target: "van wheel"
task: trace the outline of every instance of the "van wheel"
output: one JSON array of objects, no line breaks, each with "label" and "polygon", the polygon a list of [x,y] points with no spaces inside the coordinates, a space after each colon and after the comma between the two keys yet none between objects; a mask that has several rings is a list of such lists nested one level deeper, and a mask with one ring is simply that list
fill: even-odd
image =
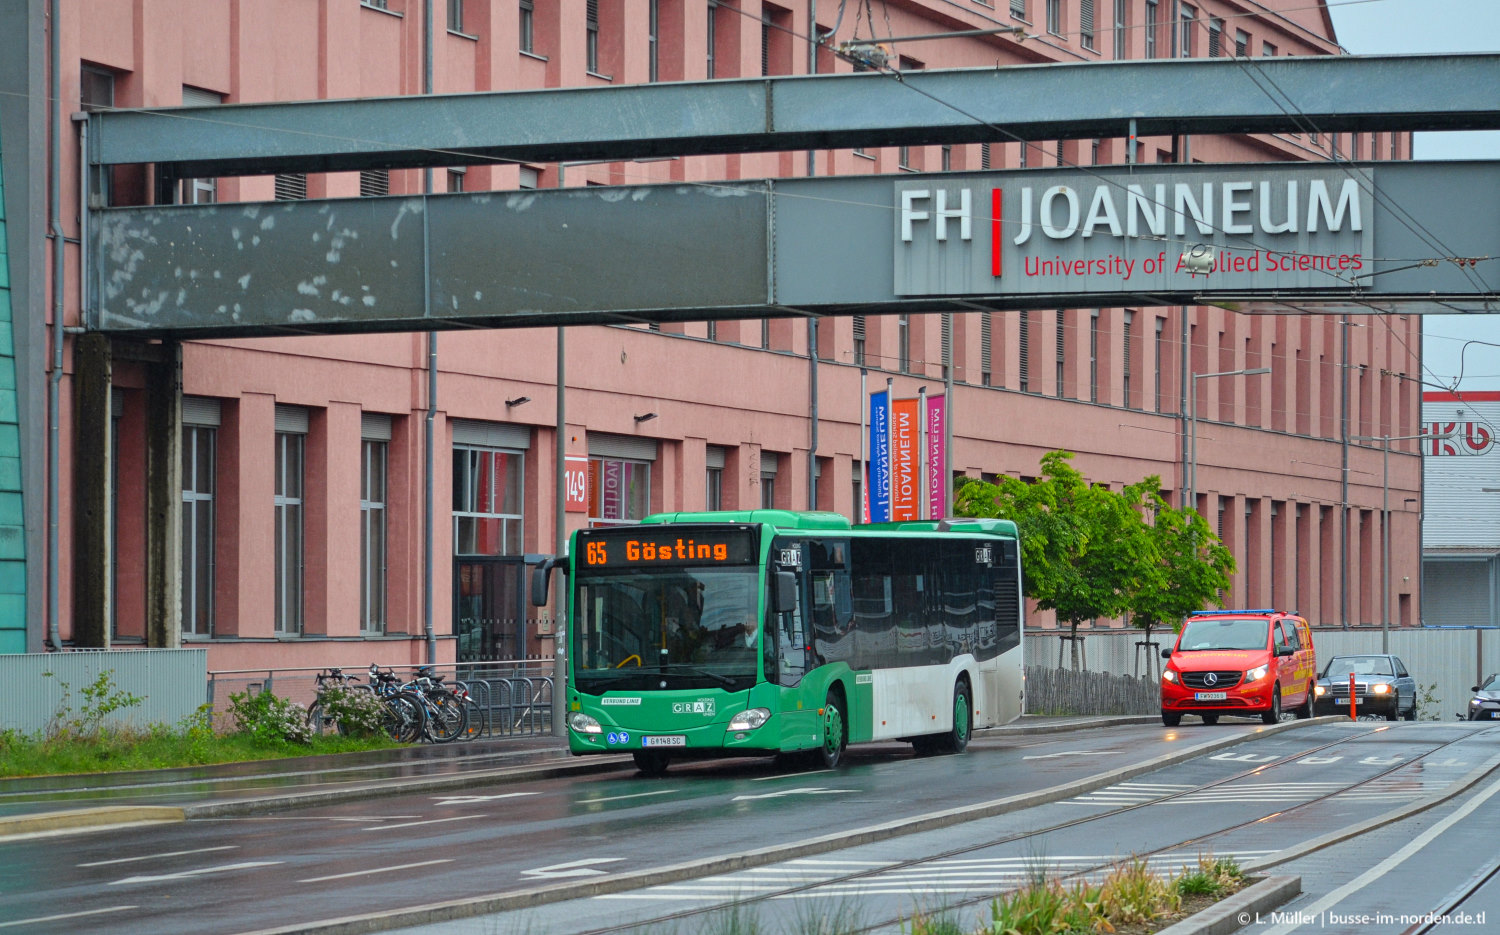
[{"label": "van wheel", "polygon": [[845,722],[842,697],[835,693],[830,693],[825,702],[822,720],[822,743],[819,749],[819,761],[823,769],[834,769],[840,765],[847,742],[847,726]]},{"label": "van wheel", "polygon": [[1279,682],[1273,685],[1271,709],[1261,715],[1263,723],[1269,725],[1279,723],[1281,714],[1281,692]]},{"label": "van wheel", "polygon": [[1180,725],[1182,715],[1180,713],[1163,711],[1161,716],[1164,726],[1169,727],[1176,727]]},{"label": "van wheel", "polygon": [[1294,716],[1298,719],[1309,719],[1312,715],[1312,709],[1314,693],[1313,684],[1308,684],[1306,694],[1303,704],[1293,709]]},{"label": "van wheel", "polygon": [[663,775],[666,771],[669,763],[669,758],[666,754],[656,751],[643,751],[633,751],[632,756],[636,766],[643,775],[654,777]]},{"label": "van wheel", "polygon": [[1205,725],[1212,726],[1217,724],[1219,719],[1219,715],[1215,713],[1207,713],[1199,715]]}]

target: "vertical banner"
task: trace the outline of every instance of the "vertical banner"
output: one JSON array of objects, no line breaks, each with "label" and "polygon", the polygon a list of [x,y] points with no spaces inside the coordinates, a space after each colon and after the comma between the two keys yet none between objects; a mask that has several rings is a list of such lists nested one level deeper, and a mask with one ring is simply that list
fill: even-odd
[{"label": "vertical banner", "polygon": [[945,445],[946,395],[939,395],[927,398],[926,426],[927,478],[929,518],[936,520],[943,518],[946,507],[946,486],[948,474]]},{"label": "vertical banner", "polygon": [[603,475],[601,489],[602,497],[600,518],[609,519],[621,519],[624,515],[624,495],[622,474],[624,465],[621,461],[606,458],[603,462]]},{"label": "vertical banner", "polygon": [[881,391],[870,395],[870,451],[868,492],[866,496],[869,504],[869,520],[873,523],[888,522],[891,518],[891,445],[889,391]]},{"label": "vertical banner", "polygon": [[919,492],[922,484],[920,464],[921,450],[921,418],[918,398],[892,400],[891,453],[892,494],[891,499],[891,520],[896,521],[919,520]]},{"label": "vertical banner", "polygon": [[587,512],[589,504],[588,495],[588,476],[589,458],[581,456],[566,456],[564,470],[565,492],[565,511],[570,513]]}]

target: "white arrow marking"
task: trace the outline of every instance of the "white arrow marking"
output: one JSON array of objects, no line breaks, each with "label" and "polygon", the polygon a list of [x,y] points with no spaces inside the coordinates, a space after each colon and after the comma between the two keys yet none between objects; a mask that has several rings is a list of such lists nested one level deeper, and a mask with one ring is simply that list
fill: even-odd
[{"label": "white arrow marking", "polygon": [[538,792],[514,792],[510,793],[491,795],[465,795],[433,797],[435,802],[440,805],[473,804],[516,797],[529,796],[539,794]]},{"label": "white arrow marking", "polygon": [[1116,755],[1119,751],[1062,751],[1043,755],[1031,755],[1022,757],[1023,760],[1056,758],[1065,756],[1076,755]]},{"label": "white arrow marking", "polygon": [[616,862],[625,858],[587,858],[540,868],[536,868],[522,871],[523,876],[534,878],[556,878],[604,874],[606,871],[593,868],[587,865]]},{"label": "white arrow marking", "polygon": [[828,789],[811,787],[797,788],[757,795],[743,795],[735,796],[731,801],[741,801],[769,799],[793,795],[818,795],[848,793],[857,790],[839,789]]},{"label": "white arrow marking", "polygon": [[1251,763],[1262,762],[1267,762],[1280,759],[1280,755],[1268,754],[1270,755],[1259,755],[1247,753],[1239,754],[1224,753],[1215,755],[1209,758],[1213,760],[1231,762],[1247,762]]},{"label": "white arrow marking", "polygon": [[134,876],[111,882],[111,885],[184,879],[201,875],[282,864],[282,861],[255,861],[211,867],[199,868],[191,870],[168,874]]}]

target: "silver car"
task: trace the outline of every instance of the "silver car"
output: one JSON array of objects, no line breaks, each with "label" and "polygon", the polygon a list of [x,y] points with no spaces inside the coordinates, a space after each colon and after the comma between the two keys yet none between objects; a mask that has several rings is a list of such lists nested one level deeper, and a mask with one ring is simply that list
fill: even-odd
[{"label": "silver car", "polygon": [[1468,704],[1467,718],[1471,720],[1492,719],[1500,719],[1500,674],[1490,674],[1482,685],[1474,686],[1473,690],[1475,694]]}]

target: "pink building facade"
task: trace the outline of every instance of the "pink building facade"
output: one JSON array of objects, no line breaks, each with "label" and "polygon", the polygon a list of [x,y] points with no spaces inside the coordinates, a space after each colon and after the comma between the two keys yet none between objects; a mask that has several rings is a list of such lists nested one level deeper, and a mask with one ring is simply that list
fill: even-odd
[{"label": "pink building facade", "polygon": [[[1413,442],[1394,442],[1387,476],[1378,442],[1343,440],[1419,432],[1418,317],[1248,316],[1216,308],[1142,307],[700,323],[572,328],[565,336],[565,452],[578,487],[564,510],[564,531],[662,510],[773,507],[858,513],[862,368],[874,389],[890,377],[898,397],[940,391],[951,367],[952,470],[957,477],[1032,476],[1044,452],[1067,448],[1088,479],[1118,487],[1155,473],[1175,504],[1188,486],[1186,399],[1197,392],[1197,506],[1234,552],[1238,566],[1226,605],[1295,608],[1316,624],[1380,625],[1382,493],[1391,504],[1391,624],[1418,623],[1421,459]],[[525,566],[556,543],[557,329],[441,333],[437,339],[437,395],[427,396],[427,334],[199,340],[182,345],[183,447],[182,604],[164,642],[207,646],[212,669],[424,662],[428,611],[439,660],[551,656],[553,623],[524,602]],[[828,48],[842,41],[1018,26],[1027,34],[907,41],[892,46],[891,66],[906,69],[1188,56],[1261,57],[1339,52],[1322,3],[1146,0],[913,0],[885,3],[874,25],[830,1],[801,0],[451,0],[434,4],[433,85],[438,94],[852,70]],[[89,0],[62,4],[63,97],[77,109],[419,94],[423,88],[423,15],[419,1]],[[434,191],[474,191],[770,177],[1083,166],[1126,161],[1125,139],[1017,142],[998,135],[992,144],[734,155],[592,165],[498,164],[434,171]],[[115,439],[109,639],[117,647],[147,643],[145,367],[117,354],[113,372]],[[1140,163],[1409,158],[1409,138],[1399,134],[1316,134],[1140,139]],[[182,200],[246,201],[419,193],[420,170],[184,181]],[[64,347],[59,605],[63,641],[75,634],[72,466],[93,455],[72,442],[73,338]],[[64,139],[63,228],[76,236],[77,145]],[[146,169],[116,170],[112,203],[141,203],[152,189]],[[434,511],[424,510],[426,420],[432,402]],[[65,324],[78,323],[76,247],[69,245]],[[1192,379],[1192,375],[1263,367],[1271,374]],[[428,526],[435,546],[431,580],[423,580]],[[829,43],[809,56],[813,16]]]}]

